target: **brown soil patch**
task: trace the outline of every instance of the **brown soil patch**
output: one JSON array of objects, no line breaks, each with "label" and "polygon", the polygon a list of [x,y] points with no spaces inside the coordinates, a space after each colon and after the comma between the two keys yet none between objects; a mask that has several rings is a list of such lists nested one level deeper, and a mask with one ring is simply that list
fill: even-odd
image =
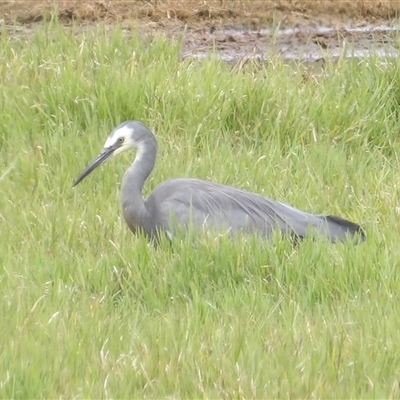
[{"label": "brown soil patch", "polygon": [[0,17],[7,22],[16,21],[20,23],[37,22],[48,19],[55,14],[62,20],[66,22],[73,20],[84,21],[94,21],[105,20],[109,21],[136,20],[146,24],[156,24],[161,26],[184,25],[195,27],[232,24],[238,26],[246,26],[256,29],[273,23],[279,23],[283,26],[288,26],[304,21],[320,24],[333,24],[337,21],[354,21],[365,20],[371,23],[381,19],[387,20],[395,18],[400,13],[400,1],[378,0],[361,1],[319,0],[298,1],[294,0],[133,0],[124,2],[115,0],[103,1],[74,1],[70,0],[56,1],[0,1]]}]

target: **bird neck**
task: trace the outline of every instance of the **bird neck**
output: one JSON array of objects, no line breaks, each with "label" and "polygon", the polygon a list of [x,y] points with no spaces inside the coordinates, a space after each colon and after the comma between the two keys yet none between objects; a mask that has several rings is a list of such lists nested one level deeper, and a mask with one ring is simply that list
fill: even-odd
[{"label": "bird neck", "polygon": [[126,172],[123,178],[122,185],[122,196],[123,202],[127,201],[131,205],[137,207],[141,204],[145,205],[142,195],[142,191],[144,184],[154,167],[157,153],[157,143],[154,137],[150,137],[139,145],[135,159],[130,168]]}]

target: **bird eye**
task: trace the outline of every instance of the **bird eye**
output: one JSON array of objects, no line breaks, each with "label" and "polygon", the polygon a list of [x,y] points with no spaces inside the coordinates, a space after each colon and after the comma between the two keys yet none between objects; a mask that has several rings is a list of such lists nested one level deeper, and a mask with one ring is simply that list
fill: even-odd
[{"label": "bird eye", "polygon": [[118,143],[122,144],[124,141],[124,137],[119,137],[117,141]]}]

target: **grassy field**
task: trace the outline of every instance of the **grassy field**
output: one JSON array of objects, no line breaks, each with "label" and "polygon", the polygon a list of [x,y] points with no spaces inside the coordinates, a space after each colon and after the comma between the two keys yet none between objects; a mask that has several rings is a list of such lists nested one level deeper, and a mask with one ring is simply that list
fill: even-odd
[{"label": "grassy field", "polygon": [[[0,398],[398,398],[400,394],[400,248],[398,241],[400,204],[399,138],[400,61],[379,59],[327,61],[323,70],[316,73],[302,65],[284,65],[278,58],[263,66],[253,64],[232,67],[210,57],[203,61],[179,60],[179,43],[168,43],[163,37],[126,39],[117,27],[107,36],[102,27],[76,36],[54,22],[37,28],[33,38],[23,40],[3,33],[0,39],[0,132],[0,282],[1,302],[0,325]],[[72,190],[73,180],[101,149],[110,129],[125,119],[140,119],[159,135],[160,153],[156,169],[145,188],[146,193],[170,176],[190,176],[213,180],[264,194],[308,211],[341,215],[364,225],[368,241],[358,246],[307,240],[296,247],[279,237],[270,243],[253,238],[231,242],[223,238],[196,238],[154,248],[142,237],[133,237],[120,217],[119,190],[122,175],[134,154],[120,156]]]}]

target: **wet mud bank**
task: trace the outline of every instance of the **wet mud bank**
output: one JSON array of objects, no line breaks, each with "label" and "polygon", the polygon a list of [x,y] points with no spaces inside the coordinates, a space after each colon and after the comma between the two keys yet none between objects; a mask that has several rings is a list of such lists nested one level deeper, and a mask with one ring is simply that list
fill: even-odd
[{"label": "wet mud bank", "polygon": [[327,26],[299,26],[281,29],[264,29],[254,30],[229,27],[221,29],[189,30],[185,33],[185,37],[182,52],[183,57],[203,58],[212,53],[216,54],[220,59],[229,62],[235,62],[251,60],[266,61],[272,57],[280,56],[284,60],[292,61],[317,62],[327,58],[335,59],[353,57],[362,58],[374,55],[381,57],[399,57],[400,41],[399,28],[396,24],[388,23],[372,24],[362,23],[356,26],[343,26],[339,27]]},{"label": "wet mud bank", "polygon": [[[380,57],[398,57],[400,52],[400,26],[393,22],[384,21],[376,24],[360,22],[356,25],[346,25],[342,22],[339,26],[321,25],[307,25],[299,24],[289,27],[272,29],[254,29],[229,26],[218,28],[214,26],[197,28],[170,26],[154,26],[154,24],[133,25],[125,22],[121,24],[124,35],[128,38],[134,34],[138,34],[148,38],[160,33],[171,39],[182,40],[181,58],[189,58],[202,59],[212,54],[229,63],[245,62],[250,60],[265,61],[278,56],[283,60],[313,63],[325,60],[329,58],[333,60],[352,57],[363,58],[374,55]],[[0,19],[0,29],[6,28],[11,38],[23,40],[33,36],[35,31],[41,23],[17,25],[7,25]],[[83,23],[74,28],[74,32],[78,35],[92,29],[96,29],[97,24],[89,23]],[[105,24],[106,30],[110,35],[116,24]],[[64,29],[73,29],[67,24]]]}]

